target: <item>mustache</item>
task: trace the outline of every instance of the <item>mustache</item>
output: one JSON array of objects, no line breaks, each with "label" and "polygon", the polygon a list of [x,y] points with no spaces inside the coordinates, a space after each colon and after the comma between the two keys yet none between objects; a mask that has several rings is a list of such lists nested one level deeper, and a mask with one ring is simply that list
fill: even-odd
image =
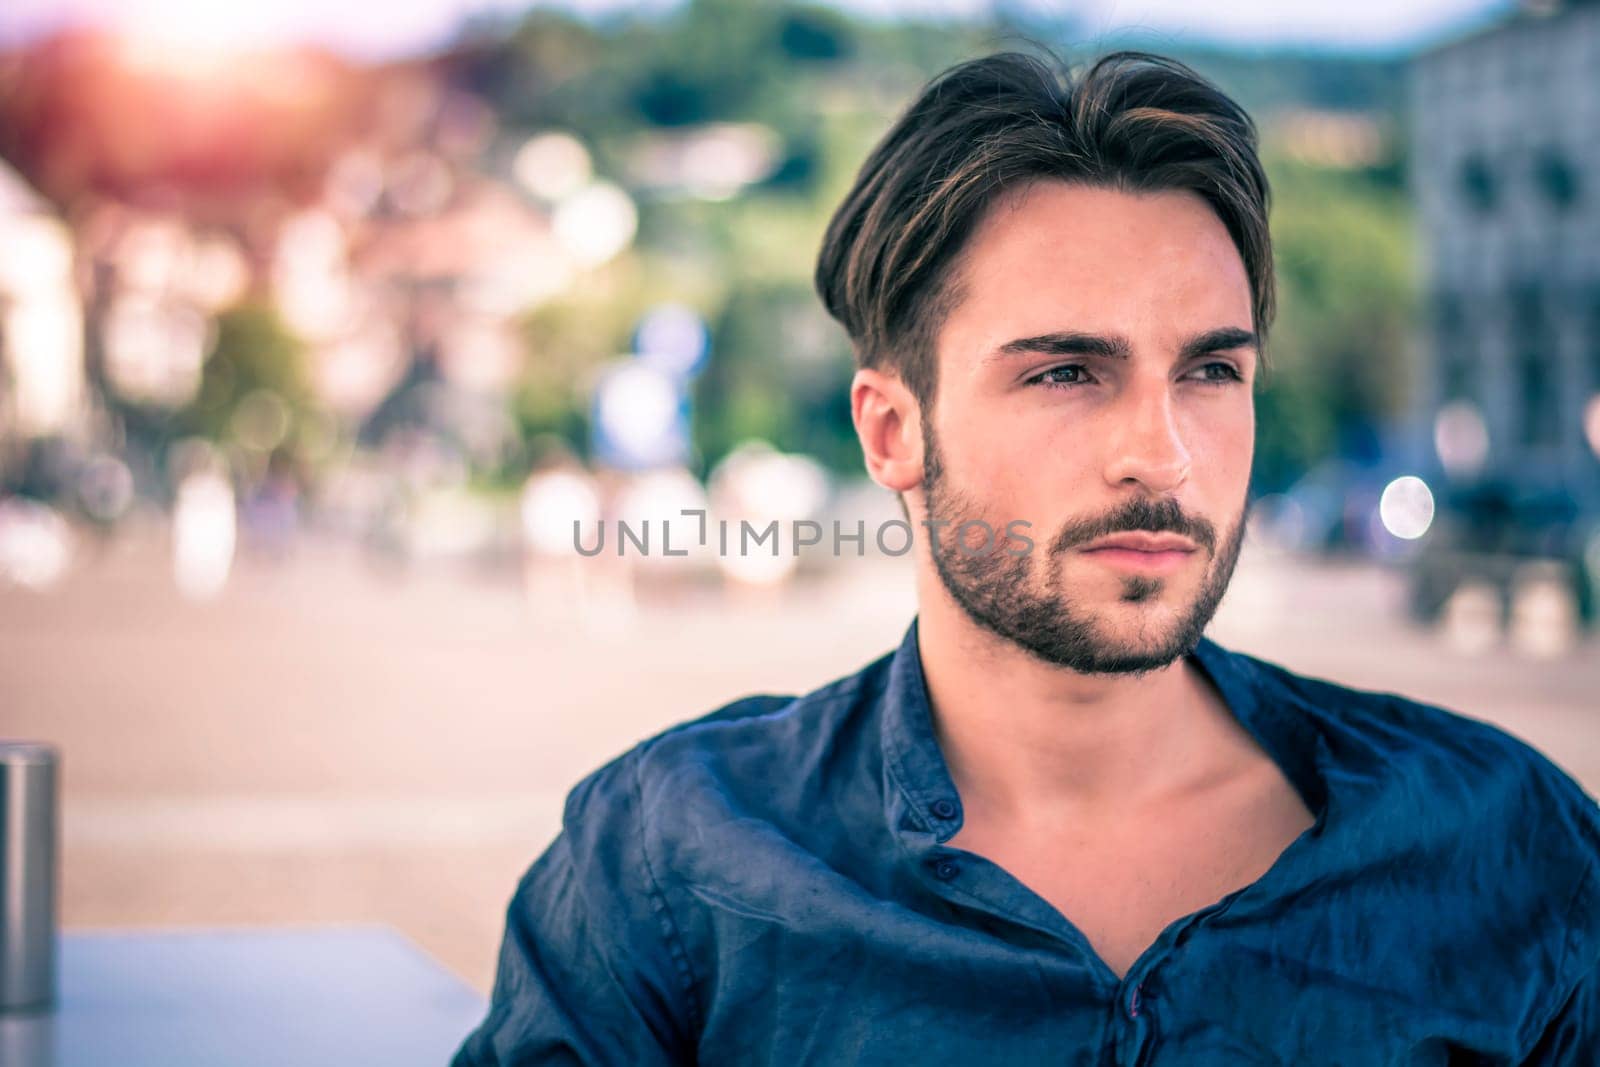
[{"label": "mustache", "polygon": [[1108,535],[1126,532],[1173,533],[1188,537],[1207,550],[1208,554],[1214,554],[1216,539],[1215,527],[1204,519],[1187,517],[1176,502],[1168,497],[1155,501],[1138,497],[1111,514],[1095,519],[1067,524],[1051,543],[1051,553],[1058,554]]}]

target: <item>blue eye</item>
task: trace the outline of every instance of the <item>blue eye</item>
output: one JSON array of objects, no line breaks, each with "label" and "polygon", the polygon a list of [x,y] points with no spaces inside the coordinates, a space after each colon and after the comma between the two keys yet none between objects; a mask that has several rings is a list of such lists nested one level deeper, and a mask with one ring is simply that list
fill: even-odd
[{"label": "blue eye", "polygon": [[1208,371],[1213,368],[1220,368],[1224,373],[1222,377],[1215,377],[1207,376],[1202,379],[1202,384],[1212,384],[1221,385],[1242,382],[1243,378],[1239,371],[1230,364],[1221,362],[1212,362],[1204,365],[1201,371]]},{"label": "blue eye", "polygon": [[[1080,364],[1068,364],[1050,368],[1028,379],[1028,384],[1040,384],[1050,388],[1065,388],[1084,384],[1087,377],[1086,368]],[[1069,380],[1058,376],[1073,374]]]}]

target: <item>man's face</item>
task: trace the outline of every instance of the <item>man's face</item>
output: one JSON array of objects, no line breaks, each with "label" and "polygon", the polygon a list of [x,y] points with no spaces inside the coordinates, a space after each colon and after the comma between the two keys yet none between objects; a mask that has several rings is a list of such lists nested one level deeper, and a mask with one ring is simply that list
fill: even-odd
[{"label": "man's face", "polygon": [[[936,534],[934,562],[946,590],[975,622],[1044,660],[1083,672],[1140,673],[1165,666],[1192,649],[1217,608],[1238,558],[1254,442],[1253,381],[1257,367],[1250,284],[1241,259],[1221,220],[1199,196],[1185,192],[1134,193],[1044,180],[997,203],[972,235],[959,268],[965,292],[938,336],[938,385],[932,412],[924,412],[924,504]],[[1092,542],[1129,531],[1187,538],[1193,550],[1178,553],[1096,550]],[[957,527],[980,519],[998,534],[984,552],[982,528],[972,525],[959,545]]]}]

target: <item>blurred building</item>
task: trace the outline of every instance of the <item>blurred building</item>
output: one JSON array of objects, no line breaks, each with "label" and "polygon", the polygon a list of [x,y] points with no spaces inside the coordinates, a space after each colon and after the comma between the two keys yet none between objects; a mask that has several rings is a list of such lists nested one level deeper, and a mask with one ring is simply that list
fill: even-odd
[{"label": "blurred building", "polygon": [[1526,4],[1512,15],[1465,38],[1452,41],[1417,57],[1411,84],[1413,180],[1419,210],[1427,299],[1425,341],[1429,352],[1420,400],[1443,468],[1466,479],[1485,477],[1576,493],[1587,505],[1600,506],[1600,137],[1600,3],[1584,2]]},{"label": "blurred building", "polygon": [[[200,63],[134,36],[86,29],[61,32],[26,48],[0,51],[0,489],[56,499],[94,452],[128,458],[142,495],[168,496],[167,452],[182,435],[200,436],[224,448],[242,490],[265,479],[271,463],[319,476],[352,448],[384,452],[386,438],[435,437],[475,468],[493,470],[514,456],[517,430],[506,403],[533,355],[522,324],[527,312],[572,289],[631,245],[638,220],[633,198],[594,170],[585,144],[570,132],[503,129],[491,101],[455,84],[445,62],[431,57],[365,68],[300,46],[236,51]],[[33,476],[42,439],[51,447],[48,478]],[[755,135],[739,126],[724,132],[739,146]]]},{"label": "blurred building", "polygon": [[84,380],[81,302],[73,280],[72,236],[51,205],[0,159],[0,441],[77,433],[82,427]]}]

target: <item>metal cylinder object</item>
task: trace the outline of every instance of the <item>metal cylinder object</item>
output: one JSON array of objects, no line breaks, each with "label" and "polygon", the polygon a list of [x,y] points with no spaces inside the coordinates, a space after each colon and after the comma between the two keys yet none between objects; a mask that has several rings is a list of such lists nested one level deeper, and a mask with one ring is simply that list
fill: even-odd
[{"label": "metal cylinder object", "polygon": [[40,1011],[53,1006],[56,990],[57,756],[53,747],[36,743],[0,741],[0,1012]]}]

